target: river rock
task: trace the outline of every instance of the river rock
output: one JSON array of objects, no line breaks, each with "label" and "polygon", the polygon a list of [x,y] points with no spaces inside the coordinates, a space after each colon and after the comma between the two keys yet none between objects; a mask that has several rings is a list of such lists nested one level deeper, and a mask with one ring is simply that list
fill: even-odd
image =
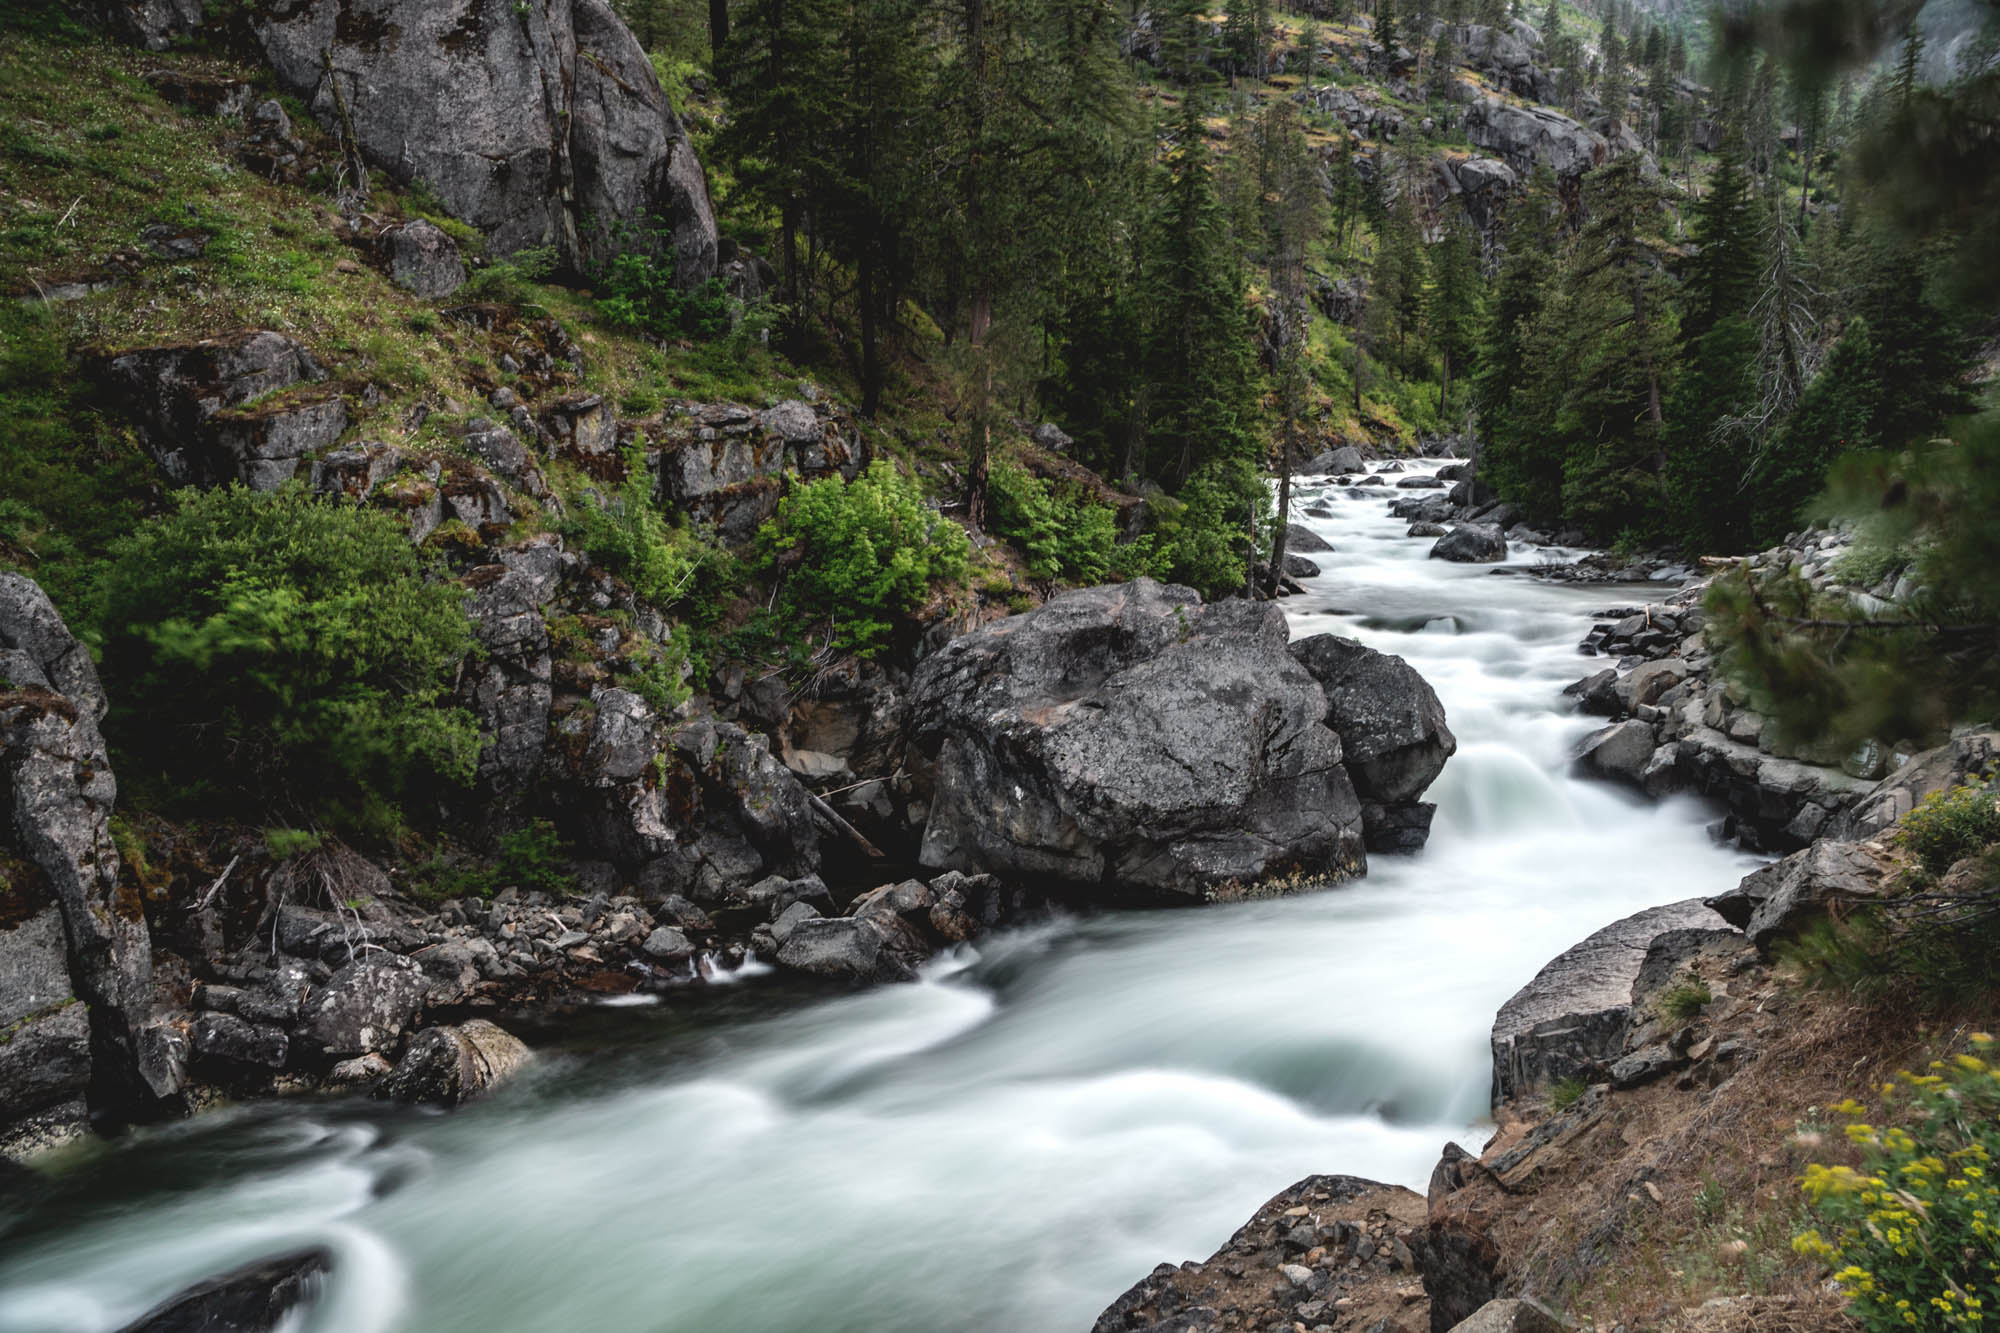
[{"label": "river rock", "polygon": [[337,971],[326,984],[309,995],[303,1007],[303,1035],[327,1055],[350,1056],[390,1047],[413,1021],[423,1004],[430,985],[420,967],[408,959],[394,954],[371,954]]},{"label": "river rock", "polygon": [[1592,733],[1581,742],[1576,753],[1577,765],[1584,770],[1605,777],[1639,785],[1657,747],[1655,733],[1651,724],[1631,718]]},{"label": "river rock", "polygon": [[1364,799],[1393,804],[1416,800],[1435,779],[1457,747],[1436,692],[1403,658],[1375,651],[1351,639],[1324,633],[1292,643],[1290,652],[1321,685],[1327,700],[1326,723],[1340,735],[1345,764],[1358,794]]},{"label": "river rock", "polygon": [[193,1053],[202,1059],[231,1065],[254,1066],[276,1070],[285,1067],[290,1049],[286,1032],[278,1026],[254,1023],[234,1014],[206,1011],[195,1018],[190,1028],[190,1037]]},{"label": "river rock", "polygon": [[1320,566],[1306,557],[1294,554],[1288,551],[1283,562],[1283,573],[1289,577],[1296,579],[1318,577],[1321,572]]},{"label": "river rock", "polygon": [[931,951],[927,943],[895,913],[875,913],[862,916],[795,920],[776,957],[780,965],[812,976],[854,984],[915,980],[917,967]]},{"label": "river rock", "polygon": [[[84,1100],[91,1069],[90,1034],[86,1007],[77,1000],[69,974],[66,935],[60,910],[51,903],[23,919],[0,927],[0,1032],[7,1036],[0,1044],[0,1145],[11,1128],[33,1119],[50,1129],[81,1124],[86,1113]],[[26,894],[32,888],[24,874],[20,882],[7,884],[9,894]]]},{"label": "river rock", "polygon": [[602,266],[626,248],[658,251],[671,265],[676,283],[689,288],[715,275],[719,243],[702,169],[644,51],[604,0],[561,0],[516,6],[476,0],[345,0],[257,7],[249,23],[279,81],[330,127],[339,113],[327,69],[338,71],[341,94],[363,153],[400,184],[421,178],[455,216],[486,233],[489,251],[498,257],[548,245],[579,270]]},{"label": "river rock", "polygon": [[1288,522],[1286,526],[1286,547],[1289,552],[1312,553],[1330,553],[1335,548],[1321,536],[1304,525],[1296,522]]},{"label": "river rock", "polygon": [[262,1260],[193,1287],[124,1328],[120,1333],[269,1333],[291,1323],[295,1311],[317,1300],[333,1261],[326,1251],[314,1249]]},{"label": "river rock", "polygon": [[1286,650],[1287,624],[1276,606],[1240,601],[1204,605],[1192,590],[1141,581],[1064,593],[1037,610],[996,622],[956,639],[921,664],[911,685],[911,715],[917,743],[936,758],[935,789],[920,855],[926,866],[1024,878],[1047,877],[1080,894],[1185,902],[1241,892],[1273,877],[1341,878],[1364,866],[1359,802],[1343,767],[1340,737],[1323,723],[1329,705],[1319,684]]},{"label": "river rock", "polygon": [[1468,523],[1458,526],[1435,542],[1429,553],[1430,557],[1461,563],[1487,563],[1505,560],[1507,553],[1507,544],[1499,529]]},{"label": "river rock", "polygon": [[[1725,919],[1701,900],[1691,899],[1634,914],[1599,930],[1546,965],[1498,1011],[1492,1031],[1494,1107],[1567,1078],[1592,1075],[1622,1055],[1633,1012],[1636,989],[1653,942],[1673,932],[1702,931],[1700,938],[1736,935]],[[1676,936],[1677,947],[1689,944],[1687,937]]]},{"label": "river rock", "polygon": [[455,1107],[478,1096],[517,1074],[533,1060],[532,1052],[519,1039],[487,1020],[475,1019],[454,1027],[426,1028],[415,1035],[392,1072],[375,1085],[374,1096],[390,1100]]},{"label": "river rock", "polygon": [[1341,446],[1316,455],[1301,465],[1297,470],[1299,474],[1316,475],[1353,474],[1363,472],[1366,463],[1355,446]]},{"label": "river rock", "polygon": [[1742,928],[1759,951],[1767,953],[1774,942],[1795,935],[1804,926],[1822,917],[1832,903],[1876,900],[1888,892],[1894,867],[1880,845],[1821,839],[1805,849],[1747,875],[1735,889],[1707,901],[1709,906],[1733,925]]}]

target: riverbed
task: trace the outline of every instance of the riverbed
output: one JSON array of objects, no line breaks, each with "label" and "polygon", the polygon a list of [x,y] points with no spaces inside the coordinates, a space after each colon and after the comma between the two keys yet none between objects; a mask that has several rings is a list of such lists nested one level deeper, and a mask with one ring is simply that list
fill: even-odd
[{"label": "riverbed", "polygon": [[1435,561],[1386,509],[1396,490],[1304,483],[1294,508],[1323,498],[1333,515],[1302,519],[1336,548],[1286,608],[1295,636],[1334,631],[1408,658],[1441,695],[1460,748],[1427,797],[1440,805],[1429,847],[1416,857],[1374,857],[1364,881],[1282,900],[1047,922],[935,961],[921,983],[829,997],[753,975],[692,1004],[611,1010],[569,1035],[522,1081],[450,1116],[356,1102],[300,1102],[225,1110],[93,1150],[68,1168],[64,1193],[0,1242],[0,1333],[106,1333],[192,1282],[255,1258],[314,1243],[336,1256],[326,1296],[297,1326],[330,1333],[612,1330],[658,1333],[1084,1333],[1100,1309],[1159,1262],[1206,1256],[1269,1196],[1309,1172],[1340,1172],[1422,1187],[1446,1139],[1477,1147],[1489,1090],[1488,1030],[1496,1008],[1549,958],[1604,924],[1643,907],[1724,890],[1755,863],[1706,834],[1715,813],[1689,798],[1657,803],[1568,774],[1569,750],[1592,723],[1573,715],[1559,691],[1592,664],[1575,650],[1595,611],[1667,592],[1545,584],[1518,571],[1547,555],[1516,551],[1511,572]]}]

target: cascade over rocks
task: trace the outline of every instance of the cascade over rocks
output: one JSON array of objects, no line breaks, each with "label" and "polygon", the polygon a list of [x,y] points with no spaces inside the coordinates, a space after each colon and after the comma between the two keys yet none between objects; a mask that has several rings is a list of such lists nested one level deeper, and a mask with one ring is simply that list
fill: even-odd
[{"label": "cascade over rocks", "polygon": [[[0,1122],[71,1106],[86,1089],[92,1115],[114,1124],[147,1113],[156,1099],[179,1091],[180,1076],[143,1032],[152,1012],[151,944],[137,889],[122,881],[122,862],[108,827],[116,786],[98,725],[108,706],[90,657],[37,584],[18,574],[0,573],[0,819],[0,860],[15,858],[33,867],[20,887],[30,912],[25,920],[0,922],[0,1008],[11,1037],[0,1049],[0,1071],[21,1075],[0,1080]],[[61,920],[62,956],[58,957],[55,915],[46,906],[51,900]]]},{"label": "cascade over rocks", "polygon": [[[926,866],[1053,879],[1077,892],[1175,902],[1230,896],[1277,877],[1344,878],[1364,869],[1361,804],[1342,761],[1342,737],[1327,725],[1328,694],[1287,650],[1285,619],[1275,606],[1235,601],[1206,605],[1189,589],[1142,581],[1065,593],[1038,610],[997,622],[951,642],[919,667],[910,691],[913,739],[936,758],[935,791],[920,853]],[[1413,779],[1391,761],[1380,770],[1402,792]],[[1368,757],[1383,757],[1397,747],[1386,741]]]},{"label": "cascade over rocks", "polygon": [[717,272],[717,233],[702,169],[644,51],[604,0],[567,0],[518,7],[478,0],[282,0],[251,15],[251,29],[284,88],[306,101],[323,123],[336,126],[342,101],[363,154],[402,185],[422,179],[454,215],[486,233],[491,253],[505,256],[536,246],[554,246],[574,268],[600,267],[620,252],[648,249],[671,261],[678,285],[696,286]]}]

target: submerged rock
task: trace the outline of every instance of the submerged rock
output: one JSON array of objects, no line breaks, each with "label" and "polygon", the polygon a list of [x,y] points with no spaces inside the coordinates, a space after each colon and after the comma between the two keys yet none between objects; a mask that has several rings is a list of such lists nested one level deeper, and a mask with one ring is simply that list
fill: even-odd
[{"label": "submerged rock", "polygon": [[1234,601],[1205,606],[1192,590],[1144,581],[1077,591],[954,640],[921,665],[911,685],[912,717],[917,743],[936,756],[935,790],[920,856],[926,866],[1052,879],[1084,895],[1188,902],[1235,894],[1273,877],[1343,878],[1364,868],[1360,804],[1344,768],[1340,737],[1324,724],[1328,702],[1317,681],[1286,652],[1286,622],[1276,606]]},{"label": "submerged rock", "polygon": [[325,1250],[312,1249],[263,1260],[195,1286],[122,1329],[120,1333],[267,1333],[291,1322],[292,1313],[316,1300],[333,1263]]}]

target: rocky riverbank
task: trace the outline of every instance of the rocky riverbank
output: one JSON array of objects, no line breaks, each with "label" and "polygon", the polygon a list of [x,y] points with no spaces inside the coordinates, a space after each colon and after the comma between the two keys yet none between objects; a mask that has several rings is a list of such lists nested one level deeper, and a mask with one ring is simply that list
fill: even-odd
[{"label": "rocky riverbank", "polygon": [[[10,575],[0,590],[5,780],[11,863],[53,892],[0,935],[8,1022],[7,1143],[17,1152],[76,1131],[89,1114],[110,1125],[183,1113],[217,1098],[368,1089],[403,1100],[457,1105],[526,1063],[527,1051],[492,1021],[522,1010],[689,987],[755,963],[846,986],[910,980],[927,957],[1043,911],[1286,893],[1364,873],[1368,847],[1421,845],[1431,809],[1419,799],[1456,746],[1434,692],[1402,661],[1328,635],[1293,643],[1276,608],[1244,601],[1205,605],[1192,592],[1147,581],[1075,592],[943,643],[910,673],[891,668],[855,681],[849,727],[840,697],[804,702],[802,728],[821,746],[778,757],[771,739],[718,717],[705,700],[661,718],[636,693],[603,684],[541,736],[492,714],[483,782],[500,799],[525,766],[555,772],[589,860],[571,863],[575,892],[520,886],[426,902],[360,850],[323,839],[287,856],[250,831],[207,845],[185,831],[157,838],[188,864],[160,868],[127,860],[110,831],[115,788],[96,722],[107,706],[88,657],[32,582]],[[905,776],[911,799],[874,826],[895,854],[928,867],[923,878],[822,877],[822,839],[840,836],[883,855],[803,781],[850,773],[866,736]],[[493,642],[521,642],[491,627],[542,616],[538,579],[558,583],[564,554],[546,542],[505,553],[470,608]]]},{"label": "rocky riverbank", "polygon": [[[1745,1333],[1764,1328],[1844,1328],[1843,1297],[1789,1247],[1790,1228],[1768,1235],[1752,1217],[1777,1208],[1820,1140],[1791,1132],[1801,1118],[1908,1064],[1928,1037],[1904,1024],[1890,1030],[1863,1011],[1787,979],[1774,960],[1785,945],[1827,918],[1902,892],[1909,863],[1892,834],[1917,800],[1988,771],[1995,733],[1974,732],[1911,759],[1844,802],[1838,832],[1750,874],[1730,893],[1649,909],[1606,926],[1548,963],[1499,1009],[1492,1030],[1494,1131],[1478,1154],[1447,1143],[1424,1195],[1347,1177],[1311,1177],[1276,1197],[1208,1261],[1160,1267],[1102,1314],[1096,1333],[1274,1328],[1381,1333],[1483,1333],[1583,1327]],[[1671,1266],[1700,1270],[1727,1294],[1686,1302],[1672,1297],[1689,1286]]]}]

